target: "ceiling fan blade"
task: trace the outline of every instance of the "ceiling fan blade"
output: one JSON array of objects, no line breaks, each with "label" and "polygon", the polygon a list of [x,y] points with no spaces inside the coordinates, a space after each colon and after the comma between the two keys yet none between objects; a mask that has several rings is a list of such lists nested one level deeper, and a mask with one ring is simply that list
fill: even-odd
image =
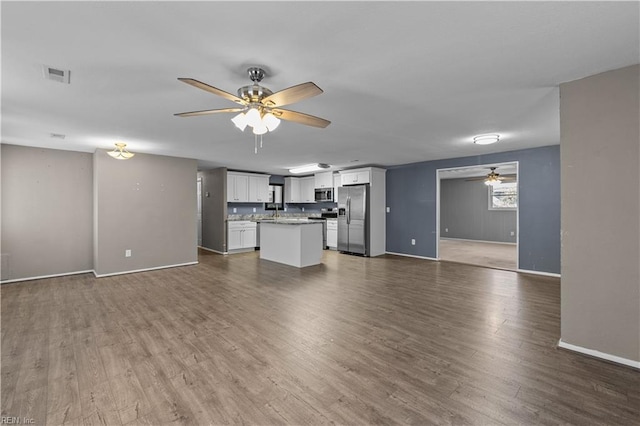
[{"label": "ceiling fan blade", "polygon": [[282,106],[298,102],[302,100],[316,96],[324,92],[319,87],[312,82],[305,83],[290,87],[274,93],[262,100],[262,103],[267,106]]},{"label": "ceiling fan blade", "polygon": [[306,114],[298,112],[282,109],[273,109],[272,113],[277,117],[284,120],[291,121],[310,126],[321,128],[326,128],[331,122],[327,120],[321,118]]},{"label": "ceiling fan blade", "polygon": [[178,78],[178,80],[198,88],[232,101],[241,104],[247,104],[244,100],[232,94],[199,81],[194,79],[188,78]]},{"label": "ceiling fan blade", "polygon": [[191,112],[177,113],[173,116],[183,117],[200,116],[204,115],[208,115],[218,113],[226,113],[241,112],[245,110],[245,108],[236,108],[232,108],[216,109],[196,111]]}]

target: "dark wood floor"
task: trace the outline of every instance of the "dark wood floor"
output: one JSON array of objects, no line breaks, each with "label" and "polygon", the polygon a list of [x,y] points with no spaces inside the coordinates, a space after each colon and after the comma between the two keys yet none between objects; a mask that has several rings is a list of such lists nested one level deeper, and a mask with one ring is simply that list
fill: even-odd
[{"label": "dark wood floor", "polygon": [[200,265],[97,279],[88,274],[5,285],[1,287],[2,306],[1,415],[35,419],[35,424],[328,424],[578,424],[640,424],[640,372],[558,349],[560,280],[457,264],[389,256],[371,259],[324,252],[324,264],[301,270],[260,260],[255,252],[229,256],[201,253]]}]

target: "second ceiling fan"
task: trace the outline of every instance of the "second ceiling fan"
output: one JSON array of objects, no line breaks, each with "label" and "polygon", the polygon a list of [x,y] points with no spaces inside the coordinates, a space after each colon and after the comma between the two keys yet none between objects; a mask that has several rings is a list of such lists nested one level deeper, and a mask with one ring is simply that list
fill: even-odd
[{"label": "second ceiling fan", "polygon": [[487,185],[494,185],[499,184],[503,182],[510,182],[517,181],[516,175],[505,175],[503,176],[496,172],[497,167],[490,167],[490,172],[486,176],[466,179],[468,181],[478,181],[482,180]]},{"label": "second ceiling fan", "polygon": [[301,101],[323,93],[321,89],[311,81],[290,87],[274,93],[267,88],[259,84],[265,75],[265,71],[258,67],[250,67],[247,71],[253,84],[239,88],[237,96],[225,91],[191,78],[177,78],[181,81],[190,85],[239,104],[240,106],[232,108],[213,109],[179,113],[173,115],[183,117],[199,116],[220,113],[239,113],[231,120],[243,132],[246,126],[252,127],[254,135],[261,135],[276,128],[282,120],[292,121],[301,124],[321,128],[327,127],[331,122],[327,120],[307,114],[286,109],[280,107]]}]

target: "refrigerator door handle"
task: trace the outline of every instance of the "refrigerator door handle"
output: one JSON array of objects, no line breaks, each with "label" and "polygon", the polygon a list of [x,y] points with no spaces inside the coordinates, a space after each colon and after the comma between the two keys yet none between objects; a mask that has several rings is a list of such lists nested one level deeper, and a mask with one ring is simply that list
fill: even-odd
[{"label": "refrigerator door handle", "polygon": [[347,198],[347,224],[350,224],[351,220],[351,198],[349,195]]}]

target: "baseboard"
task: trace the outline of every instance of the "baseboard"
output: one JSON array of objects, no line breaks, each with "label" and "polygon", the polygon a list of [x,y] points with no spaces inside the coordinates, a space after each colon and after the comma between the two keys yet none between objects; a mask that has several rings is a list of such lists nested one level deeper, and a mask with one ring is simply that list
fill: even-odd
[{"label": "baseboard", "polygon": [[477,240],[468,239],[456,238],[452,238],[442,237],[441,235],[440,239],[444,240],[461,241],[473,242],[486,243],[493,244],[512,245],[514,246],[518,244],[514,242],[501,242],[497,241]]},{"label": "baseboard", "polygon": [[416,258],[421,259],[434,261],[438,261],[438,259],[424,256],[413,255],[401,253],[391,252],[386,251],[385,254],[392,255],[407,257]]},{"label": "baseboard", "polygon": [[198,246],[198,248],[206,251],[215,253],[219,254],[224,255],[228,254],[228,252],[224,252],[208,248],[202,246]]},{"label": "baseboard", "polygon": [[516,272],[521,273],[536,275],[546,276],[551,277],[561,278],[561,274],[538,271],[537,271],[522,269],[517,269]]},{"label": "baseboard", "polygon": [[254,247],[251,247],[247,248],[243,248],[239,249],[229,250],[224,254],[235,254],[252,252],[256,251],[256,248]]},{"label": "baseboard", "polygon": [[151,271],[170,268],[186,266],[195,265],[200,262],[196,261],[194,262],[190,262],[178,264],[159,266],[160,267],[145,268],[141,269],[124,271],[112,273],[102,274],[97,274],[94,270],[93,272],[96,278],[100,278],[105,277],[120,275],[135,273]]},{"label": "baseboard", "polygon": [[31,277],[15,279],[0,281],[0,284],[6,284],[18,282],[35,280],[51,278],[74,275],[89,273],[96,273],[92,270],[84,270],[82,271],[77,271],[55,274],[47,275]]},{"label": "baseboard", "polygon": [[615,363],[620,364],[631,367],[636,369],[640,369],[640,361],[636,361],[620,357],[610,354],[591,349],[585,348],[580,346],[574,345],[567,343],[560,339],[557,346],[564,349],[576,352],[583,354]]}]

